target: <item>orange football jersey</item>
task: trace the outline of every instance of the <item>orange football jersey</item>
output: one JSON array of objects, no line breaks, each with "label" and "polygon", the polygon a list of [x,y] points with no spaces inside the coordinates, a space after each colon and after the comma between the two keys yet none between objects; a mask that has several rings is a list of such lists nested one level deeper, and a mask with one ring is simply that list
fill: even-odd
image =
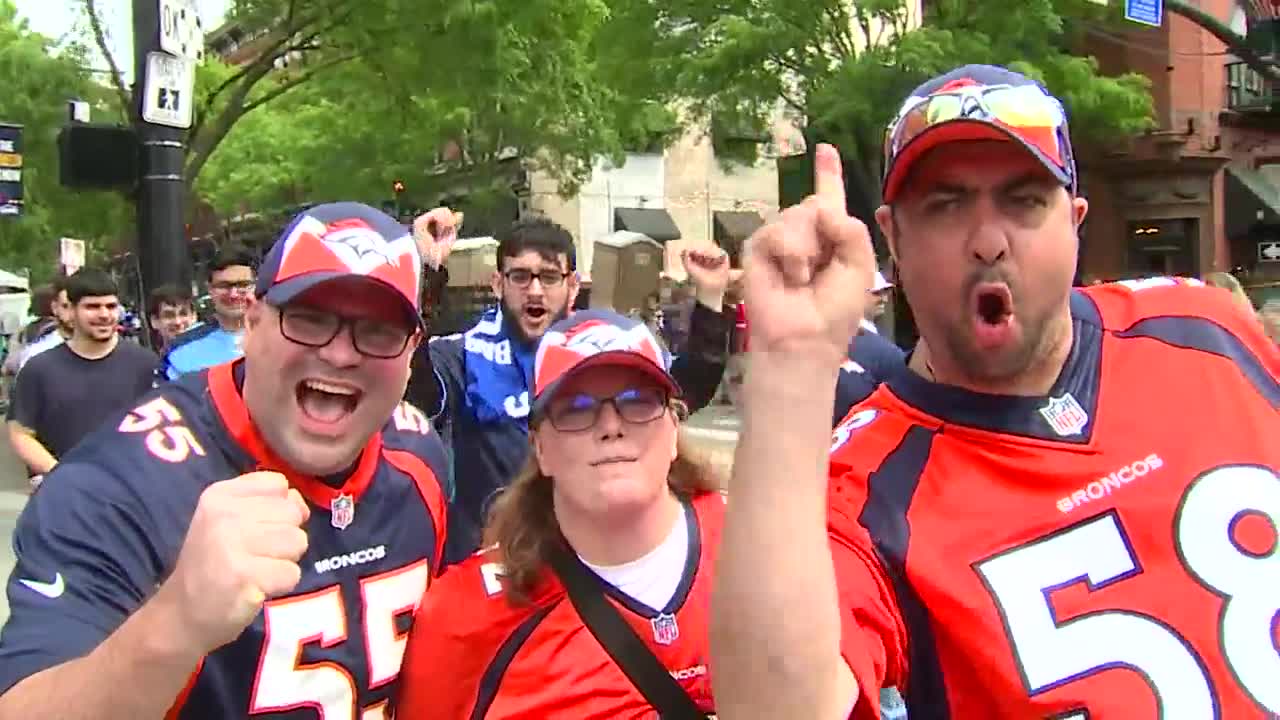
[{"label": "orange football jersey", "polygon": [[989,718],[1100,720],[1192,719],[1257,720],[1280,717],[1280,476],[1280,354],[1255,320],[1232,304],[1225,292],[1192,282],[1156,277],[1073,292],[1074,345],[1053,391],[1043,397],[995,397],[933,384],[911,373],[893,380],[851,411],[835,432],[831,457],[830,526],[844,619],[842,648],[863,692],[855,717],[874,717],[877,688],[894,685],[904,691],[910,720]]},{"label": "orange football jersey", "polygon": [[[450,569],[434,583],[418,610],[404,657],[401,694],[396,713],[397,720],[652,720],[657,713],[611,659],[580,618],[558,580],[550,572],[529,605],[515,605],[507,600],[499,582],[500,566],[483,552]],[[708,609],[715,557],[724,511],[723,496],[713,493],[700,496],[687,505],[689,549],[682,579],[667,608],[646,608],[600,580],[608,599],[701,709],[713,712],[708,664]]]}]

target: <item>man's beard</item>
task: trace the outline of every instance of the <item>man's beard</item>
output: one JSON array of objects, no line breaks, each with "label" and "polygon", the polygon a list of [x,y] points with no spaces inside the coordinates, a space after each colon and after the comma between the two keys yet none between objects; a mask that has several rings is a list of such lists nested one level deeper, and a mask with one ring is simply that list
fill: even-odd
[{"label": "man's beard", "polygon": [[[521,314],[518,308],[514,308],[504,300],[501,305],[504,330],[507,336],[524,345],[533,345],[540,337],[536,339],[529,336],[519,322]],[[568,316],[568,309],[567,305],[554,314],[547,328]]]}]

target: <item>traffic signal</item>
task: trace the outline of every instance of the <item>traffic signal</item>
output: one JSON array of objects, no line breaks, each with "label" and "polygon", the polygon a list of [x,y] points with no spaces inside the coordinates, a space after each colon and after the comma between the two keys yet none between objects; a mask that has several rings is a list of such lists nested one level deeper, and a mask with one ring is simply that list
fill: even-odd
[{"label": "traffic signal", "polygon": [[129,127],[80,123],[71,123],[63,127],[58,135],[60,182],[63,187],[129,190],[139,181],[140,148],[135,131]]},{"label": "traffic signal", "polygon": [[399,195],[405,191],[405,186],[402,181],[397,179],[393,183],[392,189],[395,194]]}]

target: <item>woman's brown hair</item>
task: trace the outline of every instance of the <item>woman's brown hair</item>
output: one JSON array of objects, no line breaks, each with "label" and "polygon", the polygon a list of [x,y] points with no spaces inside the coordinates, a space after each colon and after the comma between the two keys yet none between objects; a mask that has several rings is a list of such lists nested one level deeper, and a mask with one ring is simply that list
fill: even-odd
[{"label": "woman's brown hair", "polygon": [[[541,472],[535,456],[531,451],[528,461],[512,482],[496,496],[488,513],[484,534],[484,545],[492,547],[502,565],[502,582],[508,598],[516,602],[526,602],[548,563],[551,554],[565,543],[553,510],[552,479]],[[708,459],[693,449],[682,430],[677,443],[677,455],[672,463],[668,477],[668,485],[677,496],[687,498],[721,490],[722,484]]]}]

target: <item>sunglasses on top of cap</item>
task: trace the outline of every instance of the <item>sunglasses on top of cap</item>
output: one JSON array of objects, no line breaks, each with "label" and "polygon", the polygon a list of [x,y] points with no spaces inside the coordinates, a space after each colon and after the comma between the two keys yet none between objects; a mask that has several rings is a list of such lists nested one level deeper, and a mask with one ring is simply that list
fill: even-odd
[{"label": "sunglasses on top of cap", "polygon": [[971,85],[936,92],[924,97],[910,97],[886,132],[885,146],[886,170],[890,168],[895,158],[914,139],[930,128],[948,122],[965,119],[985,121],[1005,128],[1038,150],[1066,174],[1072,166],[1069,146],[1066,140],[1066,115],[1061,103],[1037,84],[1022,85]]},{"label": "sunglasses on top of cap", "polygon": [[605,405],[611,405],[623,422],[637,425],[646,424],[660,418],[670,406],[671,400],[662,389],[646,387],[625,389],[610,397],[597,397],[583,393],[567,393],[554,397],[548,404],[542,416],[561,432],[578,432],[588,430],[595,426]]},{"label": "sunglasses on top of cap", "polygon": [[373,358],[388,359],[397,357],[403,353],[416,330],[406,321],[395,322],[370,318],[348,318],[334,313],[298,305],[287,305],[278,309],[280,331],[285,338],[300,345],[315,348],[325,347],[335,339],[345,328],[349,328],[353,345],[360,354]]}]

